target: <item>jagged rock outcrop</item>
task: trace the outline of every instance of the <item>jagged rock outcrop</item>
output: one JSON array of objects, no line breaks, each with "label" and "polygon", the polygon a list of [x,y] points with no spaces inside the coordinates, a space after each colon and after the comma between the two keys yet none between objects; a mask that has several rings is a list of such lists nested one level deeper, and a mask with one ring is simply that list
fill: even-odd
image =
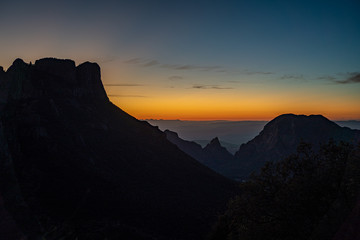
[{"label": "jagged rock outcrop", "polygon": [[228,151],[225,147],[221,146],[219,139],[216,137],[210,141],[210,143],[205,146],[203,150],[206,155],[207,155],[209,160],[208,164],[211,165],[221,165],[225,164],[234,160],[234,156],[230,153]]},{"label": "jagged rock outcrop", "polygon": [[176,132],[173,132],[169,130],[164,131],[168,140],[176,145],[184,152],[191,156],[195,159],[207,166],[213,170],[227,177],[231,178],[232,176],[228,175],[227,169],[231,167],[229,165],[233,164],[234,156],[230,153],[228,151],[225,147],[221,146],[219,139],[217,137],[212,140],[203,148],[198,144],[194,142],[181,139]]},{"label": "jagged rock outcrop", "polygon": [[260,133],[260,134],[247,143],[240,146],[239,151],[235,154],[236,162],[236,166],[234,166],[234,170],[244,177],[253,171],[257,171],[263,166],[266,161],[277,161],[295,152],[298,145],[302,141],[313,145],[315,151],[319,146],[319,144],[323,144],[332,139],[336,141],[343,141],[357,144],[360,140],[360,130],[353,130],[346,127],[341,127],[335,123],[320,115],[309,115],[311,116],[289,114],[285,114],[277,117],[268,123]]},{"label": "jagged rock outcrop", "polygon": [[8,83],[7,100],[0,115],[0,195],[3,200],[6,212],[10,214],[21,231],[29,239],[163,239],[201,239],[210,228],[218,213],[237,189],[235,184],[204,166],[180,150],[166,139],[165,134],[147,123],[137,120],[109,102],[100,79],[100,70],[98,64],[86,63],[76,66],[72,60],[44,59],[36,61],[34,65],[27,64],[18,58],[5,74]]}]

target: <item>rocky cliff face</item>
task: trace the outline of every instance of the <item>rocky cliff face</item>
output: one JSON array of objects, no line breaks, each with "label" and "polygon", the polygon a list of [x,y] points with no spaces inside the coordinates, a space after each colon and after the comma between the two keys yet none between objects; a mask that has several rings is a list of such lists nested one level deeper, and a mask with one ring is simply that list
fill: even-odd
[{"label": "rocky cliff face", "polygon": [[5,208],[15,222],[13,229],[19,228],[22,234],[30,239],[106,239],[201,239],[209,229],[216,216],[236,189],[234,183],[220,176],[181,151],[167,140],[165,134],[145,122],[138,121],[109,102],[101,82],[99,65],[92,63],[86,63],[76,66],[72,60],[44,59],[36,61],[34,65],[27,64],[18,58],[11,67],[4,73],[0,83],[6,81],[7,91],[2,90],[7,96],[0,115],[0,192]]},{"label": "rocky cliff face", "polygon": [[76,67],[74,61],[70,60],[62,60],[50,58],[44,58],[46,59],[37,60],[34,65],[29,65],[25,63],[20,59],[15,60],[13,64],[4,75],[8,81],[10,91],[8,93],[10,99],[23,100],[30,98],[49,97],[73,97],[97,100],[108,100],[106,93],[101,82],[100,67],[95,63],[86,62]]},{"label": "rocky cliff face", "polygon": [[357,144],[360,140],[360,131],[338,126],[337,124],[320,115],[309,115],[311,116],[289,114],[285,114],[277,117],[268,123],[260,134],[246,144],[242,144],[239,150],[235,155],[237,162],[235,168],[237,168],[240,174],[246,175],[253,171],[257,171],[264,165],[265,161],[277,161],[295,152],[300,142],[310,143],[314,146],[314,150],[318,149],[319,144],[325,143],[332,139],[336,141],[343,141]]}]

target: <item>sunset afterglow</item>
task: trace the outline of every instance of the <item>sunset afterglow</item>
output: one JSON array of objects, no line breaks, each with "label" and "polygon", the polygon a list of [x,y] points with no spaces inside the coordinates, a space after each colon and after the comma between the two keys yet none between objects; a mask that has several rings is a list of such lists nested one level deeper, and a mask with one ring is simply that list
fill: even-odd
[{"label": "sunset afterglow", "polygon": [[53,3],[40,0],[38,4],[28,1],[8,1],[0,6],[0,29],[2,33],[0,41],[0,65],[6,70],[17,57],[22,58],[26,62],[32,62],[39,58],[50,57],[73,59],[79,64],[85,61],[97,62],[101,67],[103,83],[111,101],[125,111],[139,119],[226,120],[269,120],[282,113],[309,114],[321,114],[333,120],[360,119],[360,50],[359,3],[355,1],[310,2],[296,1],[291,3],[287,1],[273,2],[264,1],[244,2],[230,1],[225,4],[221,2],[205,3],[198,1],[171,3],[160,1],[151,4],[147,1],[121,1],[89,2],[86,6],[68,1]]}]

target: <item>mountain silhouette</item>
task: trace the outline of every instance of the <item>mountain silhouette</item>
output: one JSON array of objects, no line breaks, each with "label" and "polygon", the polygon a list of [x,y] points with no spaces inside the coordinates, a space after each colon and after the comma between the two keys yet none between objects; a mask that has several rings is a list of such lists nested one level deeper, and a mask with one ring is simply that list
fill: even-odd
[{"label": "mountain silhouette", "polygon": [[169,130],[165,130],[164,132],[166,135],[168,140],[178,146],[180,150],[188,154],[201,163],[207,166],[213,170],[227,177],[227,169],[233,164],[234,160],[234,156],[230,153],[228,151],[225,147],[221,146],[219,139],[217,137],[213,139],[202,149],[201,145],[192,141],[187,141],[180,138],[177,133]]},{"label": "mountain silhouette", "polygon": [[313,145],[315,151],[319,148],[320,144],[324,144],[331,140],[349,142],[355,144],[360,141],[360,131],[351,129],[346,127],[341,127],[335,123],[320,115],[309,115],[311,116],[289,114],[285,114],[277,117],[268,123],[260,133],[260,134],[246,144],[242,144],[234,157],[222,146],[217,138],[213,139],[207,146],[202,149],[200,145],[194,142],[184,140],[179,137],[177,133],[168,130],[164,131],[168,139],[183,151],[215,171],[231,179],[240,181],[248,178],[251,172],[260,170],[264,165],[266,161],[278,161],[296,152],[298,146],[302,141]]},{"label": "mountain silhouette", "polygon": [[233,155],[229,153],[227,149],[221,145],[219,139],[216,137],[210,141],[210,143],[205,146],[203,150],[206,156],[207,156],[208,162],[207,164],[213,169],[218,167],[218,165],[221,169],[224,165],[234,162],[234,157]]},{"label": "mountain silhouette", "polygon": [[312,115],[308,116],[304,115],[285,114],[277,117],[268,123],[260,133],[260,134],[246,144],[242,144],[235,155],[236,160],[236,164],[232,167],[233,175],[239,174],[238,177],[242,178],[247,176],[253,171],[257,171],[263,166],[266,161],[277,161],[295,152],[300,142],[305,142],[313,145],[316,152],[320,144],[325,144],[331,139],[335,141],[343,141],[355,144],[359,143],[360,139],[360,131],[351,129],[346,127],[341,127],[335,123],[320,115]]},{"label": "mountain silhouette", "polygon": [[237,189],[235,183],[221,176],[198,162],[168,141],[164,133],[146,122],[137,120],[114,105],[109,101],[101,81],[99,65],[88,62],[76,66],[74,61],[45,58],[29,64],[18,58],[6,72],[0,69],[0,202],[0,217],[5,216],[11,229],[20,229],[21,233],[5,233],[9,236],[23,235],[30,239],[155,239],[200,239],[204,237],[217,216]]}]

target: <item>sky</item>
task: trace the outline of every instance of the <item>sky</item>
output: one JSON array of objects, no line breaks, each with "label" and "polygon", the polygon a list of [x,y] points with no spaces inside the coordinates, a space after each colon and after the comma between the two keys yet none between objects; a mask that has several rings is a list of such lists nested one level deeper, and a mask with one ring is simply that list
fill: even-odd
[{"label": "sky", "polygon": [[17,57],[29,62],[46,57],[73,59],[78,64],[87,61],[97,62],[101,68],[102,80],[110,100],[125,111],[140,119],[227,120],[269,120],[283,113],[307,114],[321,114],[333,120],[360,120],[360,4],[359,0],[317,1],[254,0],[250,1],[201,1],[197,0],[187,1],[130,0],[126,1],[75,1],[1,0],[0,5],[0,65],[7,69]]}]

